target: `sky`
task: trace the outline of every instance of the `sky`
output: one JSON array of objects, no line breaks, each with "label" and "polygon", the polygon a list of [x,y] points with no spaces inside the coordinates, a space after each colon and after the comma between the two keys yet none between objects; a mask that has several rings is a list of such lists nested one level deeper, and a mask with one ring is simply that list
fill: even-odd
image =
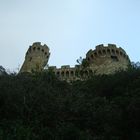
[{"label": "sky", "polygon": [[95,49],[95,46],[101,44],[105,44],[111,43],[123,48],[129,56],[131,61],[140,61],[140,48],[139,44],[140,36],[140,0],[0,0],[0,63],[3,67],[12,71],[17,71],[21,67],[23,62],[24,62],[25,54],[29,46],[33,44],[33,42],[40,42],[49,46],[51,54],[48,64],[51,66],[54,65],[58,67],[69,64],[69,65],[74,66],[76,63],[76,61],[80,56],[84,58],[86,54],[89,49]]}]

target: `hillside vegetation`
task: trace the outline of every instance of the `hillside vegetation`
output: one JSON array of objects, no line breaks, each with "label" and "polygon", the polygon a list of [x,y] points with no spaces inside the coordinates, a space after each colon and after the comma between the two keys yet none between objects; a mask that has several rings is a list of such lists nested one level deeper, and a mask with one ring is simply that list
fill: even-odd
[{"label": "hillside vegetation", "polygon": [[32,75],[28,74],[10,75],[6,75],[0,76],[0,140],[139,140],[140,138],[140,69],[133,68],[125,72],[119,72],[113,75],[109,75],[95,76],[85,81],[76,81],[70,84],[64,81],[59,81],[52,72],[37,73]]}]

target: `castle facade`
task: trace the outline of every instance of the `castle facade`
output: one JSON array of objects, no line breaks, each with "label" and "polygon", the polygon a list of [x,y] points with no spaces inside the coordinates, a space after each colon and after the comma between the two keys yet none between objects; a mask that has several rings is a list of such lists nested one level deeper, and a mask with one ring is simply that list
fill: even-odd
[{"label": "castle facade", "polygon": [[[115,71],[125,70],[127,69],[130,63],[130,60],[128,56],[124,50],[120,47],[118,47],[114,44],[109,44],[106,46],[105,46],[102,44],[97,46],[96,47],[94,50],[89,50],[86,55],[86,58],[84,58],[81,64],[82,65],[75,65],[75,67],[71,67],[68,65],[61,66],[61,68],[57,68],[56,66],[51,66],[46,70],[52,70],[59,79],[62,80],[70,81],[77,80],[81,80],[86,78],[92,75],[96,75],[111,74],[117,72]],[[25,60],[20,70],[21,74],[23,72],[30,72],[30,73],[34,71],[43,71],[45,66],[47,65],[50,56],[49,47],[46,45],[41,45],[41,43],[40,42],[36,42],[31,46],[30,46],[26,53],[25,58]]]}]

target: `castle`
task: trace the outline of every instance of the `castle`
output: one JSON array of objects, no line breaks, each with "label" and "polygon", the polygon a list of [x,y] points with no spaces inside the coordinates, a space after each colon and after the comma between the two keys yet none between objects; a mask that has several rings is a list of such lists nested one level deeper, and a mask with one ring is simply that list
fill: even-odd
[{"label": "castle", "polygon": [[[130,63],[130,60],[128,56],[124,50],[120,47],[119,48],[114,44],[108,44],[108,46],[104,46],[103,44],[96,46],[95,50],[89,50],[86,55],[86,58],[82,61],[81,65],[75,65],[75,67],[71,67],[68,65],[61,66],[61,68],[58,68],[55,66],[48,67],[48,71],[50,68],[60,80],[72,81],[77,80],[81,80],[90,76],[90,75],[94,75],[111,74],[116,72],[117,71],[122,70],[126,70],[128,67]],[[43,71],[45,66],[47,65],[50,55],[49,48],[46,44],[42,45],[41,44],[40,42],[34,42],[32,46],[31,45],[26,53],[25,60],[20,70],[20,73],[24,72],[28,72],[30,73],[34,71],[40,72],[38,71]]]}]

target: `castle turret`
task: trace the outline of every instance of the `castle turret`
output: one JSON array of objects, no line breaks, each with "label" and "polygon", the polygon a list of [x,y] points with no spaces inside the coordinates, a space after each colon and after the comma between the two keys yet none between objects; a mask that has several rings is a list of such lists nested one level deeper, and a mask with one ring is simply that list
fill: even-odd
[{"label": "castle turret", "polygon": [[45,45],[41,45],[41,43],[40,42],[36,42],[34,43],[33,44],[33,45],[29,47],[28,51],[26,53],[25,60],[20,70],[20,72],[27,72],[38,71],[38,72],[43,70],[43,69],[46,65],[49,59],[50,55],[48,46],[44,44]]},{"label": "castle turret", "polygon": [[[105,46],[103,44],[96,46],[96,47],[93,51],[92,49],[87,52],[86,57],[83,61],[82,65],[78,65],[74,67],[71,67],[68,65],[63,66],[60,68],[55,67],[57,66],[49,67],[49,69],[53,70],[53,71],[57,77],[61,80],[71,81],[78,80],[82,80],[83,77],[84,79],[92,75],[112,74],[118,71],[123,70],[123,71],[128,69],[128,67],[130,64],[130,60],[128,56],[124,50],[120,47],[118,47],[114,44],[109,44],[106,46]],[[48,61],[50,56],[49,49],[47,45],[41,45],[40,41],[35,43],[33,43],[33,45],[29,47],[25,57],[25,60],[22,67],[21,68],[20,72],[31,72],[36,71],[38,72],[43,70]],[[85,65],[84,63],[85,61]]]},{"label": "castle turret", "polygon": [[103,44],[96,46],[96,49],[94,50],[89,50],[87,54],[86,53],[86,58],[89,63],[91,69],[93,70],[94,74],[110,74],[120,70],[125,70],[127,69],[129,64],[130,64],[130,60],[128,56],[124,50],[120,47],[118,47],[114,44],[108,44],[108,46],[105,46]]}]

